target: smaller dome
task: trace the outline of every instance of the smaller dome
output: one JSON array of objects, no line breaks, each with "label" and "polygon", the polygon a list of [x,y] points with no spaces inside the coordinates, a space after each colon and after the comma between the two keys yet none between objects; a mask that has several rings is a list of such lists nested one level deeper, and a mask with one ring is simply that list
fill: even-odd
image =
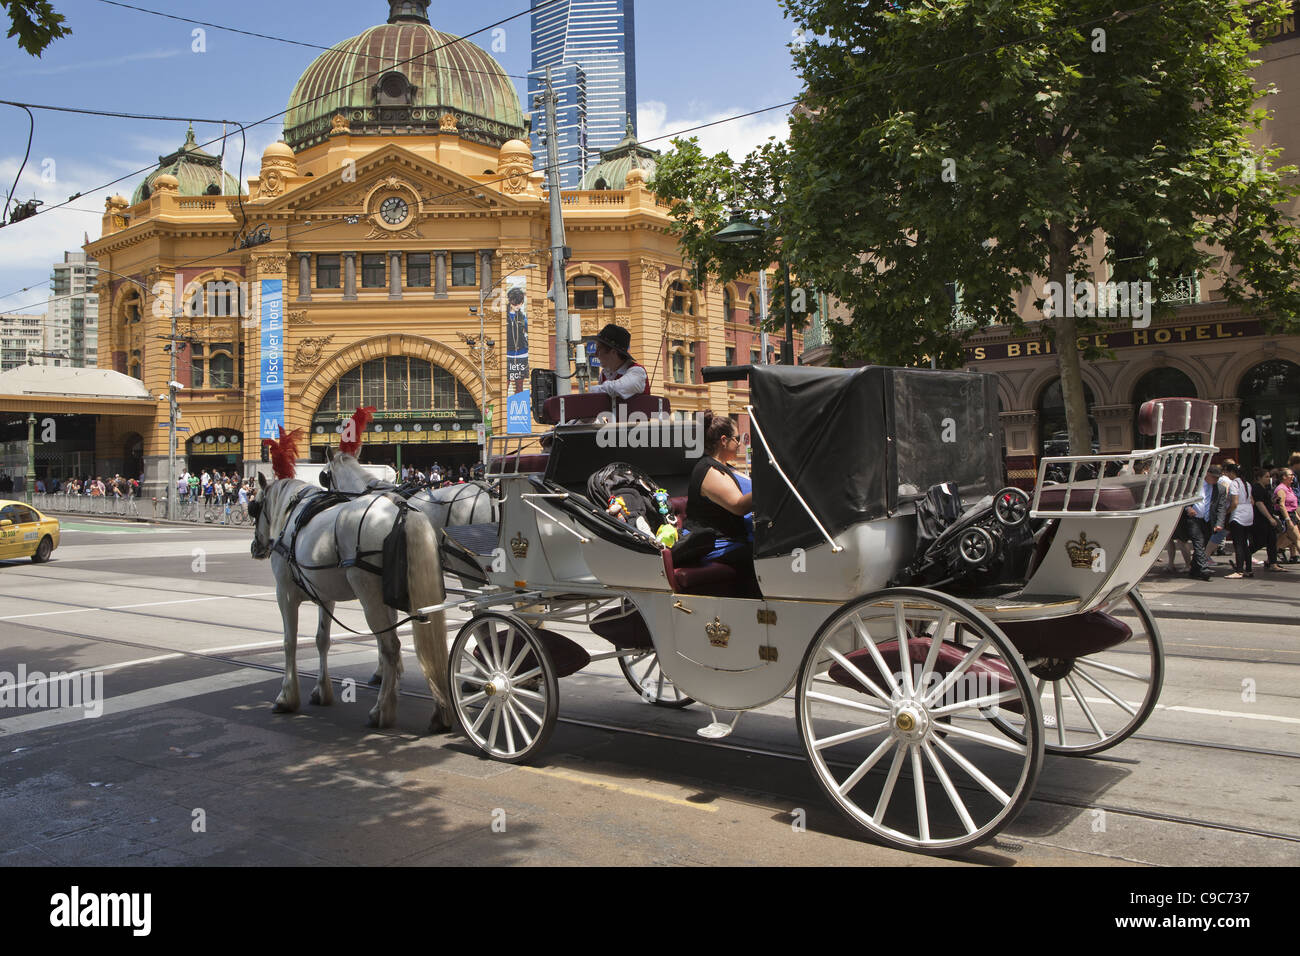
[{"label": "smaller dome", "polygon": [[626,175],[626,183],[628,187],[634,186],[644,186],[647,181],[646,173],[638,165],[632,167]]},{"label": "smaller dome", "polygon": [[519,139],[512,139],[505,142],[502,146],[500,152],[503,155],[525,153],[532,155],[532,150],[529,144]]},{"label": "smaller dome", "polygon": [[179,149],[167,156],[159,157],[159,167],[149,174],[135,190],[131,200],[133,204],[149,198],[161,177],[170,176],[178,183],[178,192],[184,196],[221,195],[234,195],[243,193],[235,177],[228,173],[223,173],[220,157],[208,153],[198,147],[192,126],[189,127],[185,141]]},{"label": "smaller dome", "polygon": [[287,160],[292,163],[296,164],[296,159],[293,150],[282,139],[269,145],[263,153],[262,160],[264,165],[270,160]]},{"label": "smaller dome", "polygon": [[119,193],[108,198],[105,202],[106,208],[111,209],[125,209],[128,205],[128,200]]},{"label": "smaller dome", "polygon": [[653,178],[660,152],[643,147],[637,142],[632,122],[629,116],[624,139],[612,149],[601,152],[601,161],[584,175],[578,188],[582,190],[620,190],[626,188],[629,174],[634,168],[640,171],[643,183]]},{"label": "smaller dome", "polygon": [[164,173],[157,176],[153,182],[153,187],[155,192],[175,192],[179,191],[179,181],[177,177],[168,173]]}]

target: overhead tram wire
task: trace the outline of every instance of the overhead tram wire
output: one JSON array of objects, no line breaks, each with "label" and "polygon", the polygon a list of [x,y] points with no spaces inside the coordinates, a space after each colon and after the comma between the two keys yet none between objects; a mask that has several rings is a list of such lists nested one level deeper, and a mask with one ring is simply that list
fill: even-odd
[{"label": "overhead tram wire", "polygon": [[[900,78],[908,74],[932,69],[1001,50],[1047,38],[1055,34],[1043,33],[948,58],[931,64],[904,69],[886,76],[874,77],[870,80],[852,84],[837,89],[831,92],[841,92],[859,87],[871,82]],[[673,138],[765,113],[795,105],[800,101],[796,99],[725,117],[712,121],[638,141],[642,144]],[[1119,11],[1071,25],[1075,28],[1082,28],[1114,19],[1118,17],[1127,17],[1154,8],[1166,6],[1171,0],[1154,0],[1156,1],[1130,10]],[[420,196],[425,200],[434,200],[476,191],[482,187],[505,181],[507,177],[503,176],[495,179],[477,183],[470,187],[460,187],[430,196]],[[232,249],[187,262],[178,264],[177,268],[189,265],[195,265],[229,254]],[[524,11],[457,39],[462,40],[516,18],[530,11]],[[91,191],[97,191],[133,176],[152,171],[152,166],[112,181]],[[295,235],[301,235],[334,225],[334,221],[327,221],[318,226],[312,226],[295,231]],[[248,125],[256,126],[287,113],[287,109]],[[67,203],[61,203],[41,211],[36,215],[41,215],[67,205]],[[327,96],[339,90],[335,89],[325,92],[307,102]],[[431,50],[400,62],[404,63],[437,50]],[[550,170],[549,164],[534,169],[543,172]],[[17,309],[6,312],[0,312],[0,316],[16,313]],[[201,145],[210,145],[218,141],[215,139]],[[372,74],[362,79],[366,79],[380,74]],[[441,49],[452,44],[447,44],[435,49]],[[558,2],[558,0],[548,0],[548,2]]]},{"label": "overhead tram wire", "polygon": [[0,226],[4,225],[8,215],[10,202],[21,178],[24,169],[29,158],[34,135],[34,116],[29,108],[16,104],[11,104],[25,109],[29,117],[29,136],[24,158],[7,197],[3,211],[0,215]]},{"label": "overhead tram wire", "polygon": [[[112,0],[99,0],[101,3],[138,12],[241,35],[328,52],[334,52],[356,57],[375,58],[368,54],[346,50],[338,46],[327,46],[280,36],[260,33],[189,18]],[[504,75],[513,79],[529,80],[528,76],[464,68],[458,68],[458,72],[474,73],[493,76]]]},{"label": "overhead tram wire", "polygon": [[[300,107],[320,100],[358,84],[381,76],[395,68],[440,51],[486,31],[490,30],[562,0],[545,0],[539,5],[530,7],[439,46],[394,62],[381,70],[352,80],[346,84],[323,92],[296,105]],[[90,192],[95,192],[136,176],[153,171],[153,166],[134,171],[91,189]],[[289,107],[247,125],[251,128],[283,116],[289,112]],[[47,207],[27,219],[47,213],[66,204],[66,202]],[[218,137],[197,145],[201,147],[213,145],[224,137]]]}]

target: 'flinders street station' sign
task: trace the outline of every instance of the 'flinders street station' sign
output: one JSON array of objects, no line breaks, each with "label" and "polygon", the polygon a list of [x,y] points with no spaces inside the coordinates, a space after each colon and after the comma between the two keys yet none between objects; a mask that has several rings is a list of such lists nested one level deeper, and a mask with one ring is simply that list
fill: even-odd
[{"label": "'flinders street station' sign", "polygon": [[[1093,333],[1077,337],[1077,349],[1084,350],[1091,346],[1103,349],[1117,349],[1138,347],[1175,345],[1264,335],[1265,331],[1257,319],[1235,322],[1209,322]],[[1056,344],[1046,336],[1039,337],[971,346],[965,350],[965,362],[1025,358],[1055,354]]]}]

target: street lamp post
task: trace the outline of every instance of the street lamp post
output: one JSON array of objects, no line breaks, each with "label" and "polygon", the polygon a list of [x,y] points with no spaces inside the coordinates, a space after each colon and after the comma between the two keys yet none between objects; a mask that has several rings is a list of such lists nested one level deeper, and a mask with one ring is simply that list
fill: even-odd
[{"label": "street lamp post", "polygon": [[28,428],[27,457],[27,465],[25,481],[25,500],[28,505],[32,504],[34,487],[36,478],[35,471],[35,427],[37,420],[34,413],[30,412],[27,420]]},{"label": "street lamp post", "polygon": [[[743,244],[761,240],[767,236],[767,230],[762,226],[746,221],[741,210],[737,209],[733,211],[729,224],[713,235],[717,241],[734,244]],[[793,347],[791,285],[789,265],[782,253],[778,259],[782,271],[784,292],[785,336],[782,346],[782,364],[794,365],[794,351]],[[760,279],[764,300],[766,291],[764,273],[760,271]],[[767,362],[766,343],[764,334],[763,355],[763,363]],[[766,306],[765,301],[762,309],[766,319]]]}]

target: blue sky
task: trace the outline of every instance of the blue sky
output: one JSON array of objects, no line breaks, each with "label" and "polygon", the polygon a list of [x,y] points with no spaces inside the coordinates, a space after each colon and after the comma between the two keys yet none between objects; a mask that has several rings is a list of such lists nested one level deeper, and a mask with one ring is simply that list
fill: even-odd
[{"label": "blue sky", "polygon": [[[54,8],[66,16],[74,35],[54,42],[37,60],[0,35],[0,96],[24,102],[252,122],[283,110],[297,78],[320,51],[208,29],[198,52],[191,25],[92,0],[54,0]],[[799,88],[788,49],[793,27],[774,0],[638,0],[636,23],[639,134],[645,139],[793,99]],[[13,198],[57,203],[80,191],[85,194],[68,207],[0,230],[0,311],[44,312],[50,264],[81,244],[84,232],[97,237],[105,198],[117,191],[129,196],[146,168],[183,143],[187,123],[136,121],[37,111],[31,154]],[[325,46],[336,43],[388,18],[388,0],[363,0],[295,5],[249,0],[130,0],[135,6]],[[527,9],[529,0],[480,0],[474,3],[433,0],[429,15],[433,27],[462,36]],[[699,132],[704,148],[742,155],[771,135],[784,135],[785,109]],[[6,120],[0,134],[0,184],[7,195],[23,157],[29,125],[24,111],[1,105]],[[505,51],[493,53],[509,73],[524,77],[530,63],[529,16],[523,15],[502,26]],[[243,176],[255,175],[262,150],[283,133],[280,118],[250,130]],[[195,124],[200,143],[220,135],[220,125]],[[238,130],[226,151],[229,171],[238,167]],[[493,36],[481,33],[475,41],[490,49]],[[100,185],[129,173],[127,179],[105,190]],[[515,79],[522,96],[526,81]]]}]

